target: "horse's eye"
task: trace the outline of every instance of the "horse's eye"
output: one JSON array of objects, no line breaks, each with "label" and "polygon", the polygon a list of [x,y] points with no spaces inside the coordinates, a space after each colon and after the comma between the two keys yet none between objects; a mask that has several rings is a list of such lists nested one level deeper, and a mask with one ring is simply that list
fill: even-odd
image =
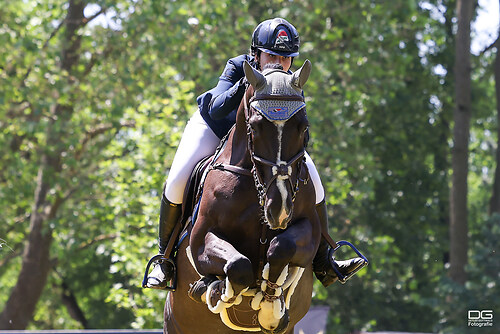
[{"label": "horse's eye", "polygon": [[258,137],[259,132],[259,128],[258,124],[250,124],[250,130],[253,137]]},{"label": "horse's eye", "polygon": [[309,138],[310,140],[309,126],[307,126],[304,131],[304,147],[307,147],[308,146]]},{"label": "horse's eye", "polygon": [[251,130],[253,135],[258,135],[262,126],[262,121],[261,123],[262,117],[262,116],[256,114],[252,116],[249,123],[250,127]]},{"label": "horse's eye", "polygon": [[307,132],[309,127],[307,123],[299,123],[298,128],[299,133],[302,135]]}]

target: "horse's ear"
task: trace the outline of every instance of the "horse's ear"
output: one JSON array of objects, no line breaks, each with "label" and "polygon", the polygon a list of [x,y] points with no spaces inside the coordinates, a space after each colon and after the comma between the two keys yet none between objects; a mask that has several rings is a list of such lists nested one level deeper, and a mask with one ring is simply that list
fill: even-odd
[{"label": "horse's ear", "polygon": [[247,79],[254,88],[255,91],[262,89],[265,85],[266,84],[266,80],[264,76],[257,70],[252,67],[248,62],[249,61],[245,61],[243,65],[244,72]]},{"label": "horse's ear", "polygon": [[302,67],[296,71],[292,74],[292,84],[301,89],[302,89],[305,84],[307,81],[311,71],[312,67],[311,62],[307,59],[306,59]]}]

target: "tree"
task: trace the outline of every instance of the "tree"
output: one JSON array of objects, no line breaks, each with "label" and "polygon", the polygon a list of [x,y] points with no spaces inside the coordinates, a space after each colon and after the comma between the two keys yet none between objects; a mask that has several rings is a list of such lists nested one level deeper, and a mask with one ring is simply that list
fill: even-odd
[{"label": "tree", "polygon": [[[104,6],[92,16],[83,16],[87,1],[75,0],[69,2],[65,14],[61,16],[57,10],[45,13],[56,14],[58,23],[46,22],[42,25],[29,24],[31,19],[28,8],[35,13],[46,11],[50,4],[30,2],[8,4],[7,10],[18,10],[20,23],[24,20],[28,29],[24,35],[15,26],[9,27],[12,34],[20,33],[25,49],[11,58],[1,79],[12,84],[6,100],[6,108],[1,110],[10,118],[8,123],[3,123],[4,140],[10,141],[10,145],[4,148],[10,160],[5,163],[3,171],[9,171],[22,165],[22,170],[14,171],[14,175],[23,175],[23,180],[29,182],[30,173],[37,168],[32,200],[29,211],[21,216],[27,216],[30,222],[18,277],[0,316],[0,329],[24,329],[31,320],[38,301],[46,285],[49,275],[55,264],[52,252],[56,224],[65,203],[79,193],[95,165],[91,163],[93,154],[107,145],[121,128],[134,126],[133,122],[121,119],[121,114],[110,117],[96,117],[93,122],[85,122],[81,103],[85,97],[85,88],[91,82],[89,74],[111,53],[111,43],[86,51],[92,55],[89,59],[82,55],[84,48],[88,47],[87,41],[82,32],[92,20],[105,11]],[[10,189],[12,180],[7,178],[1,181]],[[16,205],[18,212],[29,206]],[[19,227],[10,223],[11,230]]]},{"label": "tree", "polygon": [[[489,215],[496,213],[500,214],[500,126],[497,129],[497,141],[496,162],[496,166],[495,170],[493,187],[489,205]],[[495,92],[497,111],[497,124],[500,124],[500,57],[498,51],[500,47],[500,30],[499,33],[499,37],[488,49],[494,46],[496,47],[497,51],[494,64]]]},{"label": "tree", "polygon": [[450,196],[450,267],[449,274],[452,279],[458,283],[465,284],[466,280],[465,266],[467,262],[468,239],[467,235],[468,231],[467,224],[468,217],[467,202],[467,196],[468,190],[467,183],[469,150],[468,149],[470,129],[471,103],[470,27],[474,6],[474,2],[470,0],[457,0],[457,9],[458,28],[456,36],[455,63],[455,100],[452,155],[452,184]]},{"label": "tree", "polygon": [[[328,2],[320,1],[258,1],[234,2],[223,0],[151,1],[109,0],[81,1],[4,1],[0,7],[0,87],[0,285],[0,310],[10,314],[9,296],[24,285],[20,275],[30,269],[46,281],[38,300],[34,294],[26,304],[36,305],[28,329],[99,328],[160,328],[165,293],[139,288],[146,260],[155,252],[159,195],[186,121],[196,109],[196,96],[214,86],[228,58],[248,51],[252,30],[259,21],[280,15],[296,25],[301,37],[301,50],[292,67],[298,68],[307,57],[314,67],[305,92],[311,129],[309,152],[319,170],[326,190],[332,237],[353,241],[372,262],[345,286],[336,285],[326,289],[316,284],[314,303],[330,305],[329,330],[338,333],[366,330],[386,330],[430,332],[463,324],[463,316],[453,320],[455,310],[487,306],[497,300],[498,284],[492,288],[497,272],[492,254],[499,231],[494,231],[499,219],[485,220],[490,184],[495,144],[490,134],[498,130],[493,111],[494,89],[489,70],[493,54],[473,58],[469,182],[469,221],[470,243],[467,294],[457,293],[446,280],[449,224],[450,167],[455,75],[455,0],[373,2],[369,0]],[[23,249],[32,251],[34,239],[42,241],[36,265],[23,267]],[[67,21],[70,9],[79,7],[77,19],[85,21]],[[42,232],[31,232],[30,221],[36,217]],[[447,295],[455,297],[452,309],[443,302]],[[70,39],[70,22],[77,26]],[[75,65],[63,69],[71,58]],[[48,208],[33,212],[32,207]],[[77,57],[70,57],[73,46]]]},{"label": "tree", "polygon": [[[49,190],[55,188],[55,177],[62,169],[62,154],[67,148],[59,143],[64,136],[68,126],[67,121],[74,111],[73,106],[65,103],[57,103],[52,106],[46,130],[47,146],[41,154],[40,165],[36,182],[36,186],[30,218],[30,227],[27,246],[24,251],[22,265],[16,285],[11,293],[4,310],[0,316],[0,328],[11,329],[24,329],[32,317],[37,302],[45,285],[50,266],[50,248],[52,241],[52,229],[46,226],[49,220],[54,218],[59,208],[66,199],[61,193],[52,198],[48,197]],[[74,68],[78,60],[80,37],[76,32],[79,27],[84,23],[83,9],[85,4],[80,1],[71,1],[68,8],[68,14],[64,20],[65,28],[64,48],[61,57],[60,69],[71,75],[75,75]],[[72,80],[68,78],[67,83],[70,87],[74,84]]]}]

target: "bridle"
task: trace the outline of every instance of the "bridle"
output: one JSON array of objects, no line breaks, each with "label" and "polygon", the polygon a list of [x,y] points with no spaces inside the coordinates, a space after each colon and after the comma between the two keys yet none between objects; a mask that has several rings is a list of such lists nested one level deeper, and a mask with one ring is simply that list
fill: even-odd
[{"label": "bridle", "polygon": [[[305,186],[309,180],[309,175],[305,161],[305,149],[307,145],[308,138],[304,138],[304,144],[301,150],[293,157],[289,160],[279,164],[272,162],[257,155],[254,148],[252,129],[250,125],[250,110],[248,106],[252,101],[259,100],[271,100],[304,101],[302,96],[265,95],[253,96],[247,101],[248,87],[243,98],[244,102],[244,114],[247,133],[247,149],[249,153],[252,164],[251,170],[237,166],[216,162],[218,156],[222,152],[232,130],[223,138],[209,166],[208,171],[213,170],[221,170],[247,176],[252,176],[254,181],[256,190],[258,194],[259,204],[262,209],[264,208],[265,198],[271,184],[281,176],[287,179],[292,189],[292,200],[294,203],[301,181]],[[261,223],[262,227],[259,242],[260,242],[259,253],[259,267],[258,272],[261,272],[264,266],[265,253],[267,248],[266,246],[268,242],[267,234],[269,229],[264,219]],[[273,175],[267,183],[263,181],[263,179],[257,168],[257,163],[272,167]],[[291,179],[292,171],[292,165],[297,162],[297,176],[294,184]],[[302,174],[305,177],[301,178]],[[259,279],[257,284],[260,284]]]},{"label": "bridle", "polygon": [[[247,129],[247,146],[252,164],[251,174],[253,177],[256,189],[258,193],[259,203],[263,208],[267,193],[272,183],[280,177],[288,181],[292,190],[292,200],[294,203],[299,187],[299,182],[302,181],[305,185],[308,180],[308,175],[307,170],[302,169],[307,168],[305,164],[305,149],[307,144],[306,140],[303,147],[297,154],[287,161],[278,164],[261,157],[255,153],[252,129],[250,125],[250,109],[248,106],[252,101],[259,100],[271,100],[304,101],[303,96],[289,95],[265,95],[253,96],[247,103],[247,98],[245,93],[244,100],[244,109],[245,121]],[[257,166],[258,163],[271,167],[273,176],[266,183],[259,172]],[[297,162],[297,176],[294,184],[292,180],[292,165]],[[303,172],[306,172],[307,177],[303,179],[300,178]]]}]

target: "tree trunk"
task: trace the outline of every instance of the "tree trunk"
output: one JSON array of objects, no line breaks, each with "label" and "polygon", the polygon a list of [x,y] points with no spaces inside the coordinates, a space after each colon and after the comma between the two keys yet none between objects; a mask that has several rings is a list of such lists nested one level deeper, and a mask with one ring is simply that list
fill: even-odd
[{"label": "tree trunk", "polygon": [[[15,286],[11,292],[4,309],[0,315],[0,329],[25,329],[35,312],[36,306],[45,286],[50,269],[50,248],[52,240],[52,230],[48,225],[48,221],[55,218],[57,212],[63,200],[56,196],[50,197],[46,195],[56,184],[56,176],[61,170],[61,155],[66,148],[62,142],[65,137],[64,132],[69,130],[65,124],[73,112],[72,106],[58,104],[53,106],[50,111],[51,115],[46,131],[47,139],[46,147],[40,147],[42,153],[30,222],[30,227],[26,249],[24,250],[21,269]],[[67,15],[65,19],[65,33],[62,43],[61,69],[71,73],[74,66],[78,61],[78,53],[80,45],[80,38],[77,33],[78,28],[84,24],[83,10],[85,6],[84,2],[80,0],[70,0]]]},{"label": "tree trunk", "polygon": [[457,8],[458,28],[456,37],[455,62],[455,96],[454,127],[453,131],[454,143],[452,151],[452,185],[450,195],[450,269],[449,274],[452,280],[460,284],[464,284],[467,278],[465,268],[467,261],[468,239],[467,212],[467,194],[468,158],[469,154],[468,147],[470,132],[471,102],[471,75],[470,52],[470,26],[473,9],[473,0],[457,0]]},{"label": "tree trunk", "polygon": [[65,281],[63,280],[61,287],[63,291],[62,294],[62,301],[66,308],[70,316],[77,321],[81,323],[84,329],[89,329],[88,325],[88,321],[85,316],[77,301],[76,297]]},{"label": "tree trunk", "polygon": [[28,243],[23,255],[22,266],[18,278],[17,283],[12,291],[4,309],[0,316],[0,329],[25,329],[28,323],[31,319],[46,282],[50,266],[49,259],[49,251],[52,238],[52,230],[43,226],[46,219],[45,209],[45,202],[48,186],[44,179],[46,179],[45,172],[47,166],[43,164],[39,170],[35,195],[35,203],[32,209],[32,213],[30,221],[30,232],[28,238]]},{"label": "tree trunk", "polygon": [[[500,125],[497,125],[497,142],[496,161],[496,165],[492,195],[490,199],[489,214],[498,213],[500,214]],[[497,108],[497,124],[500,124],[500,58],[499,54],[500,40],[500,30],[499,33],[499,38],[495,43],[497,50],[497,54],[495,59],[494,68],[495,87]]]}]

